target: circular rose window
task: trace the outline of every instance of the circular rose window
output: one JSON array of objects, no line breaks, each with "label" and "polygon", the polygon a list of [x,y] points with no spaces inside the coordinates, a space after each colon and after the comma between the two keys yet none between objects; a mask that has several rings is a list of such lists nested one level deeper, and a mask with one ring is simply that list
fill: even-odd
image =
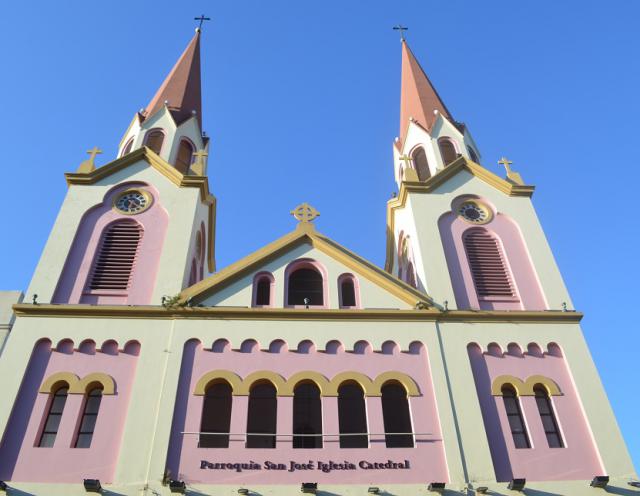
[{"label": "circular rose window", "polygon": [[475,201],[466,201],[458,208],[458,214],[466,221],[475,224],[484,224],[490,221],[492,217],[492,212],[488,207]]}]

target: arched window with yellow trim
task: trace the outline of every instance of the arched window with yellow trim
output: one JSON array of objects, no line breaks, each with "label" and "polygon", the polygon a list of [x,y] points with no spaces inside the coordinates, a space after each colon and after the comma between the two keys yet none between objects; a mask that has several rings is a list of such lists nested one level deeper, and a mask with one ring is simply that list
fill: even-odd
[{"label": "arched window with yellow trim", "polygon": [[386,446],[388,448],[410,448],[414,446],[412,431],[412,425],[407,392],[401,384],[392,380],[381,387],[382,399],[382,406]]},{"label": "arched window with yellow trim", "polygon": [[62,385],[51,395],[49,407],[43,430],[38,443],[38,447],[53,447],[56,438],[64,408],[67,399],[69,386],[66,384]]},{"label": "arched window with yellow trim", "polygon": [[340,448],[368,448],[368,431],[366,409],[364,394],[362,387],[354,381],[349,381],[342,384],[338,389],[338,409],[339,421],[340,443]]},{"label": "arched window with yellow trim", "polygon": [[228,382],[218,382],[206,388],[203,404],[199,443],[199,447],[204,448],[229,448],[229,437],[232,407],[232,389]]},{"label": "arched window with yellow trim", "polygon": [[77,448],[90,448],[95,429],[96,423],[102,398],[103,388],[101,384],[92,388],[87,394],[85,398],[83,412],[78,431],[74,447]]},{"label": "arched window with yellow trim", "polygon": [[319,449],[323,447],[322,430],[322,411],[320,391],[317,385],[311,382],[302,382],[297,385],[294,390],[293,407],[293,448]]},{"label": "arched window with yellow trim", "polygon": [[554,411],[548,391],[544,386],[537,384],[534,388],[534,393],[537,406],[548,444],[549,448],[563,448],[564,444],[560,432]]},{"label": "arched window with yellow trim", "polygon": [[274,385],[269,382],[261,382],[252,387],[249,394],[247,428],[247,435],[246,448],[276,448],[277,403],[276,390]]},{"label": "arched window with yellow trim", "polygon": [[509,384],[504,384],[501,389],[505,409],[515,447],[518,449],[525,449],[531,447],[523,416],[520,405],[520,402],[515,389]]}]

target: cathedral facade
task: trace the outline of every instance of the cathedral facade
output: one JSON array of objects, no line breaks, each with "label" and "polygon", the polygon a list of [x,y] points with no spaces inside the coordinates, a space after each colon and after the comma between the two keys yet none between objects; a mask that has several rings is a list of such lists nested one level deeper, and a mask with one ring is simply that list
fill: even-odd
[{"label": "cathedral facade", "polygon": [[94,150],[75,172],[65,173],[68,191],[25,296],[5,292],[1,301],[17,301],[0,330],[0,436],[0,489],[16,495],[77,495],[94,492],[117,495],[212,494],[291,495],[295,494],[354,495],[486,494],[589,495],[607,489],[616,494],[640,494],[631,483],[637,477],[580,327],[582,314],[575,310],[531,201],[534,191],[504,158],[505,178],[483,168],[481,154],[467,127],[454,119],[403,39],[399,136],[393,143],[393,171],[399,192],[387,204],[386,265],[379,268],[315,229],[316,209],[306,203],[293,208],[293,231],[223,269],[215,268],[216,200],[209,188],[207,169],[209,141],[202,131],[199,29],[191,41],[147,107],[136,113],[122,139],[116,159],[97,168]]}]

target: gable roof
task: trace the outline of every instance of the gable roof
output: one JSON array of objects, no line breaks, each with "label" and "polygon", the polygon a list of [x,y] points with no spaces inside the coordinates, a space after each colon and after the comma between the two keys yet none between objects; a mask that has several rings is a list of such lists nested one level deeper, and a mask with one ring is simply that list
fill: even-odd
[{"label": "gable roof", "polygon": [[109,163],[87,172],[64,173],[68,185],[91,185],[136,163],[143,161],[163,175],[178,187],[199,187],[201,202],[207,205],[208,209],[207,244],[208,248],[207,255],[209,272],[215,271],[215,264],[214,251],[215,240],[216,198],[209,192],[208,176],[196,176],[183,174],[146,146],[144,146]]},{"label": "gable roof", "polygon": [[234,263],[217,273],[184,290],[180,294],[180,301],[186,301],[190,299],[196,304],[223,288],[243,277],[259,269],[266,263],[302,244],[308,244],[340,262],[355,272],[368,279],[400,299],[411,305],[421,304],[427,306],[432,306],[432,299],[426,294],[412,287],[315,230],[313,224],[306,222],[300,222],[296,229],[253,253]]},{"label": "gable roof", "polygon": [[531,197],[536,186],[518,184],[502,178],[462,155],[450,164],[425,181],[419,181],[417,175],[413,169],[407,169],[405,173],[405,179],[401,184],[400,191],[397,197],[387,201],[387,237],[385,271],[392,271],[394,247],[394,230],[395,218],[394,211],[405,206],[409,192],[430,193],[462,171],[469,173],[505,194],[509,196],[520,196]]}]

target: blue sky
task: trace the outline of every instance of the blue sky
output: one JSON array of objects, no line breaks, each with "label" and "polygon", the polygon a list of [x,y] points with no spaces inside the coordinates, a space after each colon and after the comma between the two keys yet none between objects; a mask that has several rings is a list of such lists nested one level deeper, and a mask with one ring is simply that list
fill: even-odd
[{"label": "blue sky", "polygon": [[640,62],[637,30],[640,2],[615,0],[550,2],[388,1],[189,1],[147,0],[134,2],[5,2],[0,11],[0,49],[3,76],[0,81],[4,117],[0,122],[4,179],[0,184],[4,207],[0,264],[2,289],[25,289],[65,194],[64,171],[73,171],[95,144],[104,150],[97,164],[109,162],[135,110],[145,106],[193,34],[193,17],[204,12],[214,20],[206,25],[202,41],[204,128],[212,139],[209,181],[218,199],[217,262],[221,268],[294,228],[289,210],[306,200],[321,212],[318,229],[380,266],[384,263],[386,201],[394,190],[391,146],[399,126],[400,43],[392,25],[406,23],[410,45],[456,119],[467,123],[480,149],[483,165],[499,173],[498,158],[506,154],[527,182],[537,185],[534,203],[577,309],[585,312],[584,331],[634,461],[640,466],[638,371],[639,329],[637,318],[638,242],[637,165]]}]

